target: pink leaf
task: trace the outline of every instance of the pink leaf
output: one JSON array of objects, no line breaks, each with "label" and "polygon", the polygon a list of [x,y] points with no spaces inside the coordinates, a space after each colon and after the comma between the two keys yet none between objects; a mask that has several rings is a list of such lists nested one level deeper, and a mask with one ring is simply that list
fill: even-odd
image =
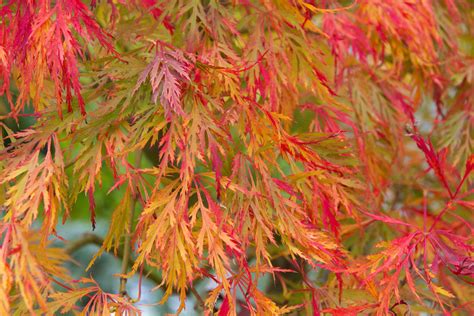
[{"label": "pink leaf", "polygon": [[152,102],[156,103],[159,97],[160,102],[165,109],[167,118],[170,119],[172,112],[182,115],[184,114],[181,101],[182,93],[182,84],[190,79],[189,73],[191,68],[189,63],[179,51],[173,51],[164,47],[158,46],[156,54],[153,60],[145,69],[139,77],[133,93],[135,93],[145,81],[149,78],[152,89]]}]

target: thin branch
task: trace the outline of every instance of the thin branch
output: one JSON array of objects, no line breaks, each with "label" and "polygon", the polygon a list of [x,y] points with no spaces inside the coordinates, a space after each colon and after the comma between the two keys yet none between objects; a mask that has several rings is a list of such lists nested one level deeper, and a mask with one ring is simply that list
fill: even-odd
[{"label": "thin branch", "polygon": [[[104,241],[102,237],[91,233],[86,233],[81,238],[70,243],[65,249],[66,253],[70,255],[82,248],[86,246],[91,244],[100,247],[102,246]],[[162,279],[155,273],[154,274],[150,267],[144,266],[143,269],[143,275],[148,279],[159,285],[162,283]],[[121,259],[123,258],[123,249],[118,248],[116,253],[109,251],[108,253],[115,256],[116,258]],[[133,263],[130,259],[128,262],[127,268],[132,268]]]},{"label": "thin branch", "polygon": [[[69,244],[65,249],[66,253],[70,255],[84,247],[91,244],[100,247],[103,245],[104,239],[96,234],[90,233],[85,233],[81,238],[74,241]],[[152,268],[148,266],[143,266],[141,273],[149,280],[153,282],[157,285],[161,285],[162,281],[160,276],[153,272]],[[196,290],[193,283],[192,285],[191,283],[190,290],[195,297],[197,301],[197,305],[204,310],[206,309],[205,301]],[[108,253],[114,256],[118,259],[122,259],[124,256],[123,249],[118,248],[116,254],[112,251],[108,251]],[[127,266],[129,270],[133,265],[133,261],[129,259]]]},{"label": "thin branch", "polygon": [[79,155],[73,159],[65,164],[64,167],[64,169],[68,169],[71,166],[75,164],[80,156]]},{"label": "thin branch", "polygon": [[[128,267],[130,263],[131,251],[131,237],[133,229],[134,223],[134,215],[139,192],[137,187],[137,191],[131,203],[130,209],[128,215],[128,230],[125,234],[125,238],[124,242],[121,272],[122,275],[120,279],[119,293],[124,296],[128,295],[127,294],[126,287],[127,279],[126,275],[128,271]],[[142,157],[142,151],[138,150],[136,153],[135,162],[135,168],[140,168]]]},{"label": "thin branch", "polygon": [[200,307],[204,310],[205,310],[205,303],[201,296],[200,295],[196,290],[192,284],[190,287],[190,290],[194,296],[195,296],[198,303]]},{"label": "thin branch", "polygon": [[76,240],[72,242],[65,248],[65,252],[70,255],[78,250],[83,247],[89,244],[94,244],[100,247],[102,246],[104,240],[99,236],[91,233],[86,233],[84,234],[83,234],[82,238]]}]

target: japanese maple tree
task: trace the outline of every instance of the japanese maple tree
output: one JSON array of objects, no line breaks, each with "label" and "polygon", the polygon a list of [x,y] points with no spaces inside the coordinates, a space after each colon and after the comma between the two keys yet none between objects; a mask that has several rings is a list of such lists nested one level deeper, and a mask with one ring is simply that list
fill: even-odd
[{"label": "japanese maple tree", "polygon": [[[474,314],[473,202],[474,136],[474,7],[470,0],[175,0],[91,0],[8,0],[2,2],[0,32],[1,121],[0,164],[0,315],[49,314],[72,312],[87,315],[141,315],[141,293],[131,292],[129,279],[135,275],[153,281],[163,292],[161,304],[174,294],[180,299],[175,312],[192,311],[208,315],[317,315]],[[108,292],[88,271],[105,252],[121,259],[120,287]],[[70,225],[78,199],[85,195],[89,204],[90,229],[75,239],[61,237],[59,227]],[[77,249],[91,242],[99,247],[80,279],[73,279],[66,263]],[[107,215],[96,203],[98,192],[118,193],[121,199]],[[98,217],[106,215],[108,232],[103,236],[93,231]],[[106,174],[112,174],[112,185],[102,182]],[[211,290],[196,290],[204,282]]]}]

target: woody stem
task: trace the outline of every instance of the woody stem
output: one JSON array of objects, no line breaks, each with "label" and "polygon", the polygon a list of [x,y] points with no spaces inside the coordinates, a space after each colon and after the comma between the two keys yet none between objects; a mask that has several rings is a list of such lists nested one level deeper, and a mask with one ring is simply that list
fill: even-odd
[{"label": "woody stem", "polygon": [[[94,245],[100,248],[104,243],[104,239],[97,235],[90,233],[86,233],[80,238],[72,242],[65,248],[65,252],[70,255],[74,254],[75,252],[88,245]],[[145,265],[142,272],[145,277],[151,281],[158,285],[161,284],[162,280],[160,276],[153,271],[153,269]],[[109,251],[109,254],[119,259],[123,258],[123,249],[119,248],[116,253],[113,251]],[[132,262],[129,261],[128,268],[131,268]]]},{"label": "woody stem", "polygon": [[[136,193],[132,200],[128,214],[128,229],[125,233],[124,239],[123,252],[121,271],[120,285],[119,290],[120,295],[125,296],[127,295],[126,287],[127,281],[127,277],[125,276],[128,272],[128,268],[131,255],[131,237],[133,229],[134,223],[134,219],[135,209],[138,197],[138,187]],[[140,168],[142,155],[142,151],[140,150],[136,152],[135,159],[135,168]]]}]

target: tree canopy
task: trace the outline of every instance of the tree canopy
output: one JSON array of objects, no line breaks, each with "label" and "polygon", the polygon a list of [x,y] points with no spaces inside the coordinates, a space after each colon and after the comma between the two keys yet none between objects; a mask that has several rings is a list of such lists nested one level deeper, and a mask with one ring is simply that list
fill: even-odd
[{"label": "tree canopy", "polygon": [[[91,0],[10,0],[2,2],[0,32],[0,129],[4,140],[0,144],[0,315],[75,313],[87,315],[141,315],[141,294],[129,290],[131,276],[152,280],[162,291],[161,304],[173,295],[179,298],[175,313],[192,310],[208,315],[281,315],[433,314],[472,315],[474,269],[472,229],[474,149],[474,8],[470,0],[359,0],[355,1],[299,0]],[[109,292],[88,271],[105,252],[120,258],[119,288]],[[80,199],[87,197],[90,228],[76,238],[63,238],[58,230],[74,221]],[[91,243],[100,247],[79,280],[72,277],[67,264],[76,249]],[[107,233],[102,236],[94,231],[98,217],[107,220]],[[107,198],[115,193],[119,201]],[[188,306],[192,296],[196,306]]]}]

